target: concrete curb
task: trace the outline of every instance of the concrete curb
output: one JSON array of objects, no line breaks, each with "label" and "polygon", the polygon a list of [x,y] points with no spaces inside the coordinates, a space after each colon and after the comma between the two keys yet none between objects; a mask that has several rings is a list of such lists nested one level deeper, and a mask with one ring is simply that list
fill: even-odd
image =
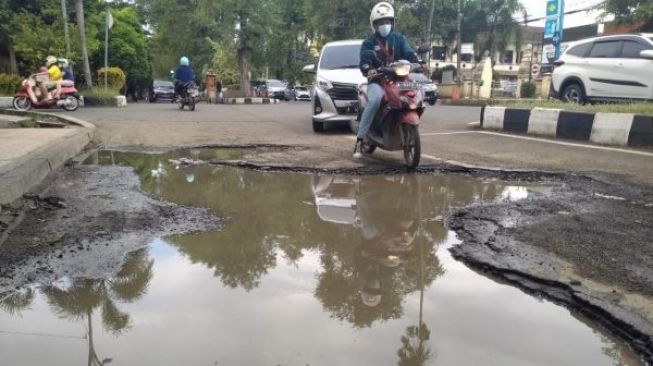
[{"label": "concrete curb", "polygon": [[536,108],[532,110],[526,109],[514,109],[503,107],[484,107],[481,113],[481,124],[482,128],[544,136],[593,142],[597,144],[638,147],[653,147],[653,116],[645,116],[623,113],[595,113],[577,112],[554,109]]},{"label": "concrete curb", "polygon": [[278,104],[280,100],[270,98],[250,97],[244,98],[224,98],[224,104]]},{"label": "concrete curb", "polygon": [[0,97],[0,108],[9,108],[13,107],[12,103],[13,99],[13,97]]},{"label": "concrete curb", "polygon": [[[53,171],[57,170],[63,166],[65,162],[79,154],[92,140],[96,129],[95,125],[73,117],[45,113],[41,114],[50,116],[82,128],[77,127],[58,129],[56,136],[52,136],[51,140],[27,152],[23,155],[12,158],[4,159],[0,155],[0,204],[6,204],[12,202],[42,183],[45,178]],[[10,138],[29,141],[30,137],[36,136],[35,133],[42,134],[50,134],[47,129],[22,129],[16,128],[4,133],[11,133]],[[10,115],[42,115],[39,113],[11,111]],[[0,130],[0,138],[4,132]]]},{"label": "concrete curb", "polygon": [[22,116],[29,117],[42,115],[57,119],[64,123],[70,124],[88,129],[94,132],[96,130],[96,126],[90,123],[77,118],[73,117],[69,115],[61,114],[50,113],[30,111],[27,112],[10,109],[0,110],[0,114],[16,116]]}]

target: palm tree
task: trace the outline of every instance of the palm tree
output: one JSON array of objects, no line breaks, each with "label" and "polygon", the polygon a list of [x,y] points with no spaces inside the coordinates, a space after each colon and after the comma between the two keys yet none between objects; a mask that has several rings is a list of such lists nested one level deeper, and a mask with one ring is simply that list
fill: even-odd
[{"label": "palm tree", "polygon": [[75,5],[76,14],[77,22],[79,27],[80,41],[80,45],[84,67],[84,73],[85,81],[88,87],[92,87],[92,81],[88,53],[86,38],[85,28],[84,11],[83,0],[76,0]]}]

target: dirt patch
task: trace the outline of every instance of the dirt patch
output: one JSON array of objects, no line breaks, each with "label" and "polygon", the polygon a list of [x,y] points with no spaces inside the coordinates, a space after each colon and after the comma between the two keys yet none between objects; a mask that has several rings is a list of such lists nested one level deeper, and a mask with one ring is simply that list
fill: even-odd
[{"label": "dirt patch", "polygon": [[456,212],[448,220],[450,227],[458,233],[464,243],[451,249],[453,255],[473,266],[512,283],[530,292],[536,292],[584,313],[628,340],[631,345],[648,359],[653,359],[653,269],[650,264],[653,259],[653,246],[649,240],[653,235],[653,194],[649,189],[604,179],[570,176],[565,183],[550,195],[518,203],[472,206]]},{"label": "dirt patch", "polygon": [[220,221],[205,209],[185,207],[157,200],[141,193],[139,180],[132,168],[112,166],[75,166],[64,169],[46,192],[19,201],[3,210],[4,220],[3,231],[14,229],[1,245],[0,256],[0,293],[34,282],[47,283],[65,276],[92,278],[105,278],[118,271],[126,254],[147,245],[153,238],[174,234],[208,230],[218,226]]}]

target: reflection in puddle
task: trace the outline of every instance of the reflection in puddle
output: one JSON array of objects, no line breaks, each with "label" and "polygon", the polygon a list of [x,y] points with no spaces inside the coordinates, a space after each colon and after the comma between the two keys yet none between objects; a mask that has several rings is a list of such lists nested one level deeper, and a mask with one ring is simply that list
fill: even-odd
[{"label": "reflection in puddle", "polygon": [[155,240],[147,249],[132,253],[115,279],[63,279],[50,286],[36,287],[15,293],[0,301],[0,364],[99,365],[108,360],[121,365],[307,365],[564,365],[640,365],[628,348],[597,331],[595,326],[565,309],[479,275],[451,257],[447,250],[457,239],[443,227],[442,217],[449,209],[480,201],[527,199],[542,187],[517,187],[500,182],[482,182],[454,176],[335,177],[263,173],[204,165],[176,169],[167,162],[172,155],[115,154],[113,162],[130,162],[141,177],[144,190],[176,203],[205,206],[230,219],[222,230]]}]

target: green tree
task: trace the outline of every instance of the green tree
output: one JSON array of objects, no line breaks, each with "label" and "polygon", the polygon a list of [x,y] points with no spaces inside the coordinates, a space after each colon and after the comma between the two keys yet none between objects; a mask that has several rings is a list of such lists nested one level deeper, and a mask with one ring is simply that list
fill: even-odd
[{"label": "green tree", "polygon": [[642,28],[646,30],[653,30],[653,0],[606,0],[601,4],[606,14],[613,14],[619,23],[638,22],[643,22]]}]

